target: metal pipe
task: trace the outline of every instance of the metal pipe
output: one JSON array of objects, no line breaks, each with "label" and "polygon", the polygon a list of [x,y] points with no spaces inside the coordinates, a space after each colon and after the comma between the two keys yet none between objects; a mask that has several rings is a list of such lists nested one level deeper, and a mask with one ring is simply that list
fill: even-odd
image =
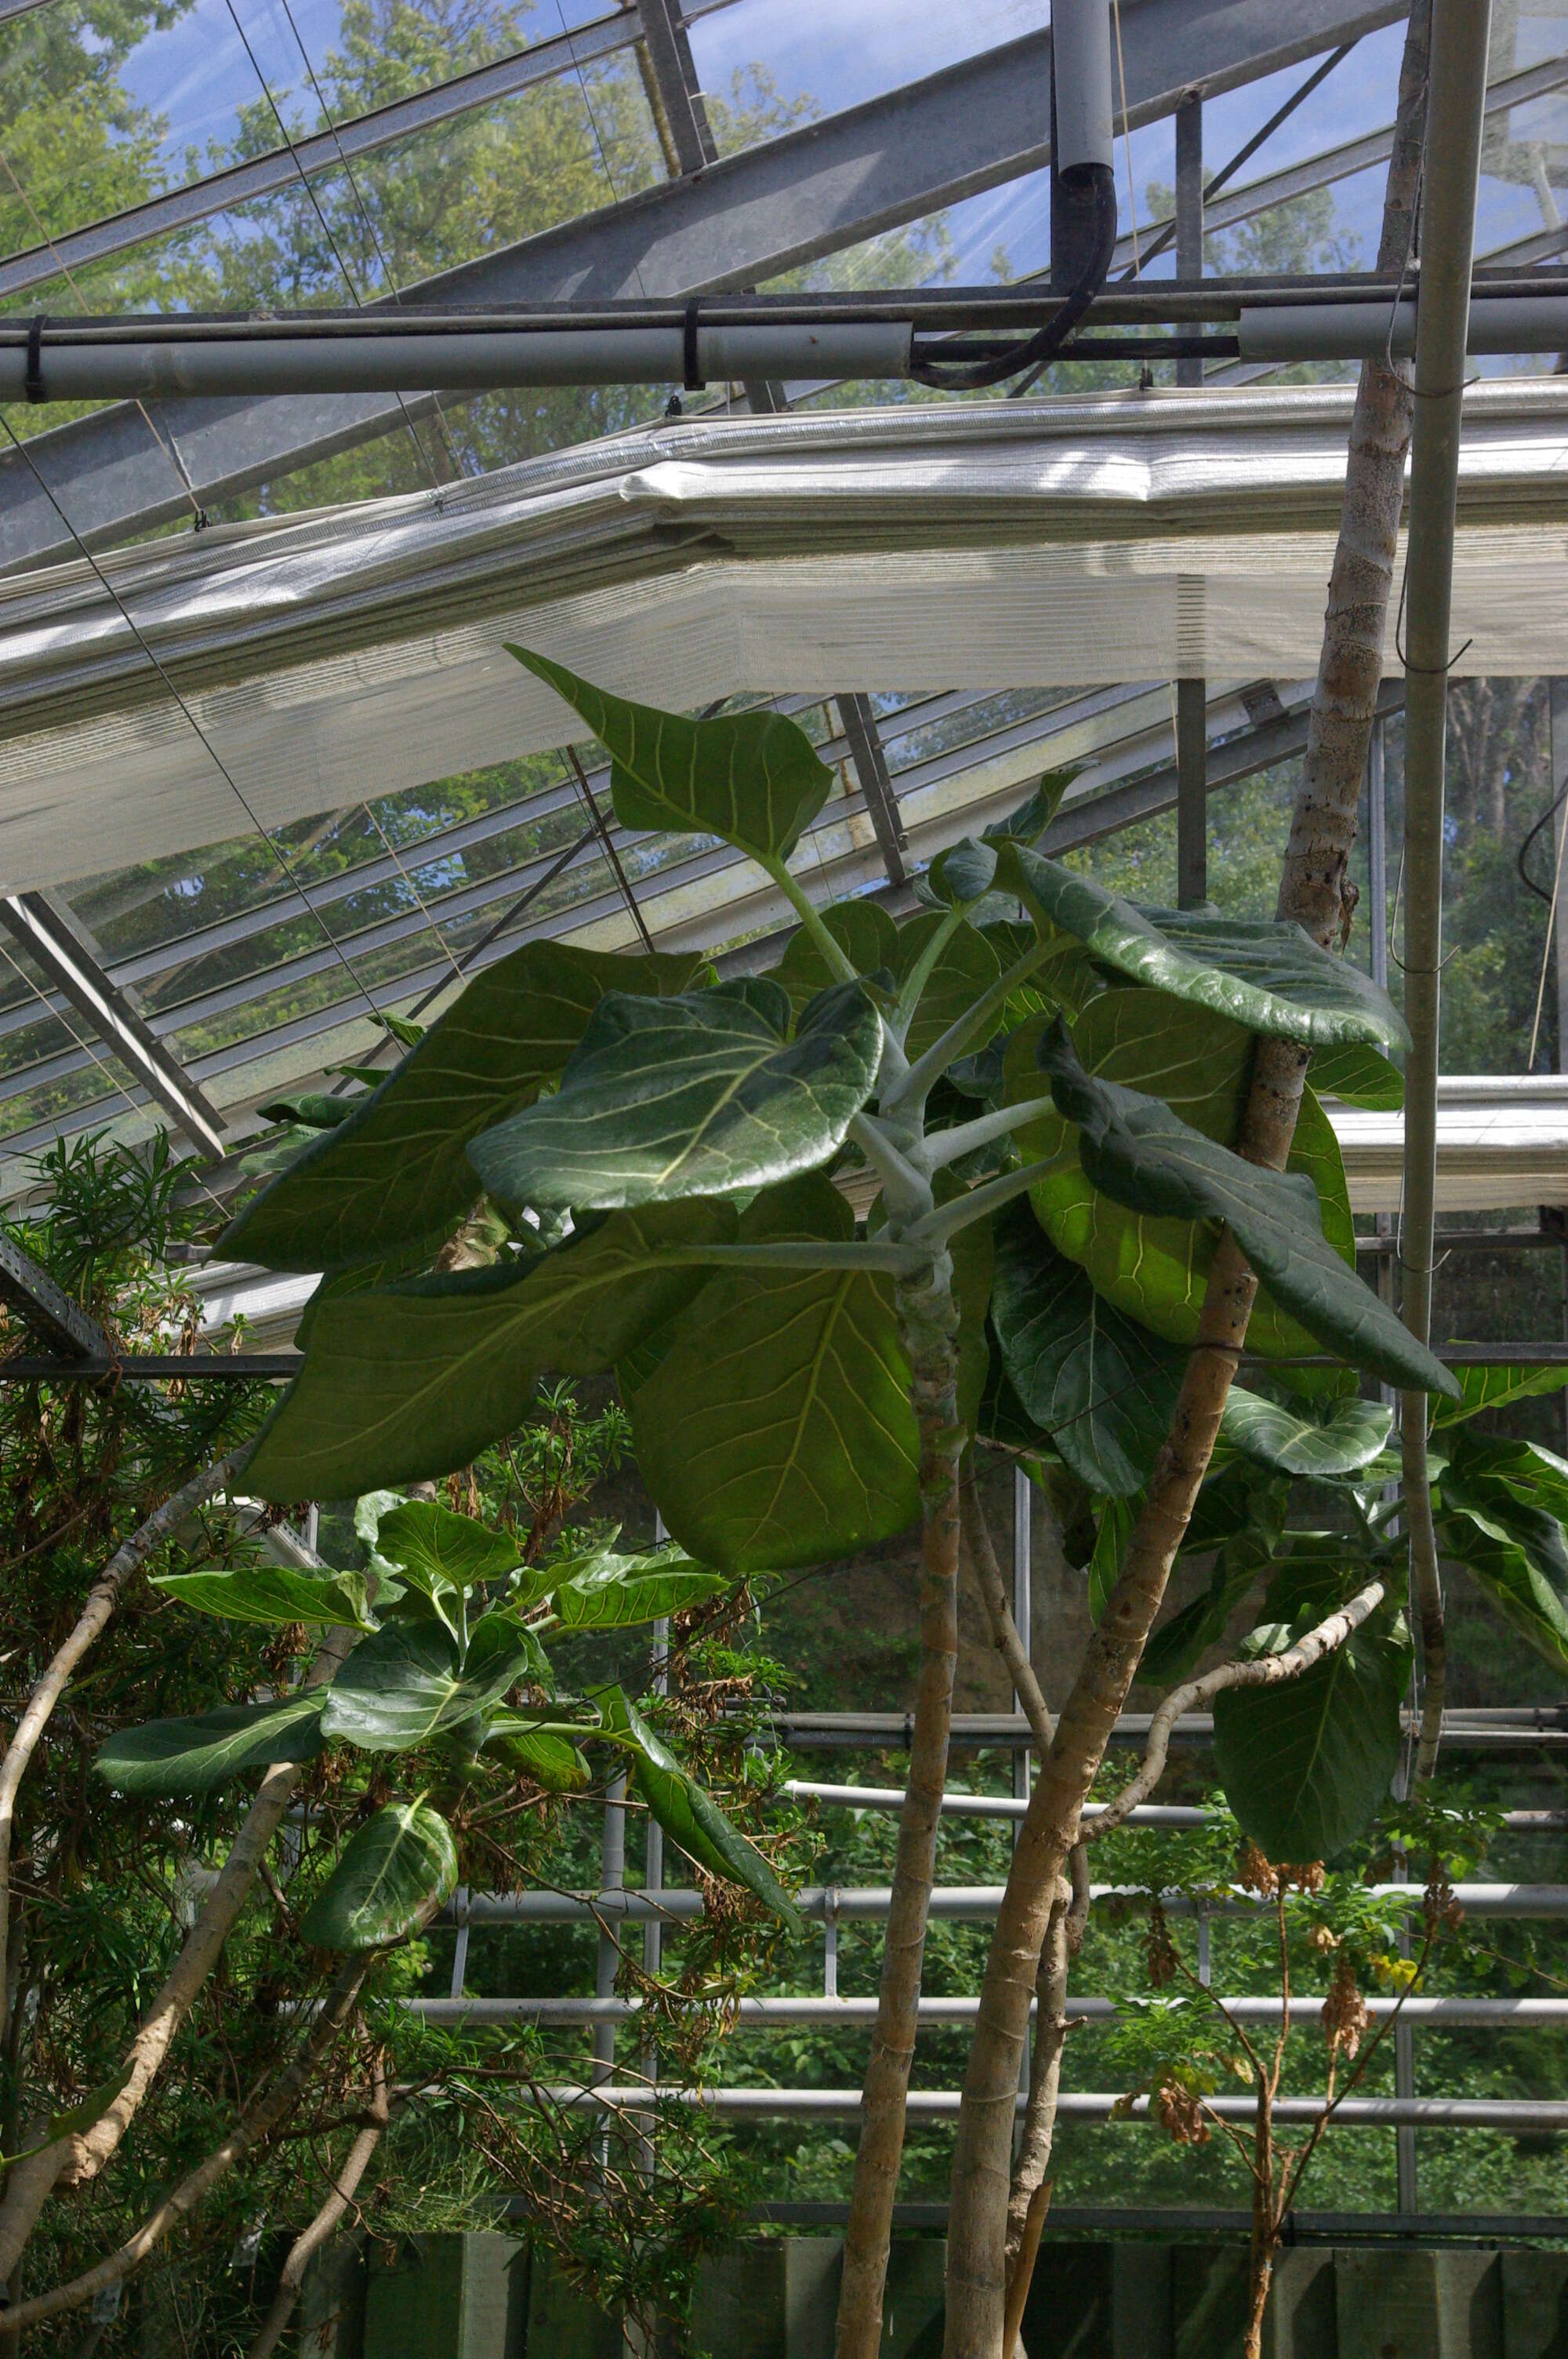
[{"label": "metal pipe", "polygon": [[[1454,1709],[1444,1713],[1444,1743],[1476,1751],[1561,1750],[1568,1747],[1568,1707],[1542,1707]],[[909,1717],[898,1712],[784,1712],[771,1717],[774,1741],[802,1751],[845,1749],[876,1752],[906,1751],[909,1744]],[[1026,1720],[1008,1714],[954,1714],[950,1742],[954,1751],[1029,1746],[1033,1740]],[[1173,1732],[1173,1742],[1206,1746],[1213,1739],[1212,1714],[1182,1714]],[[1142,1746],[1150,1734],[1150,1714],[1123,1714],[1113,1732],[1112,1743]],[[1524,1353],[1522,1364],[1550,1364],[1568,1360],[1568,1346],[1556,1346],[1545,1355]],[[1480,1364],[1512,1364],[1506,1354],[1494,1363],[1478,1352],[1472,1355]]]},{"label": "metal pipe", "polygon": [[[572,2027],[635,2021],[642,2002],[616,1997],[539,1996],[468,1998],[405,1998],[401,2003],[406,2011],[431,2023],[461,2022],[470,2027],[522,2022]],[[1568,2023],[1568,1999],[1491,1999],[1462,1998],[1407,1998],[1402,2014],[1425,2027],[1442,2030],[1524,2027]],[[802,1995],[775,1997],[744,1997],[738,2002],[737,2025],[760,2028],[807,2025],[872,2026],[877,2011],[876,1998]],[[921,1996],[918,2021],[927,2027],[972,2023],[981,2004],[978,1995]],[[1243,2023],[1278,2023],[1284,2004],[1278,1995],[1227,1997],[1224,2003],[1231,2017]],[[1115,2025],[1126,2019],[1111,1998],[1073,1996],[1073,2012],[1088,2025]],[[1325,2003],[1321,1997],[1292,1995],[1292,2019],[1315,2022]],[[1397,2000],[1375,1996],[1366,2002],[1374,2021],[1392,2015]]]},{"label": "metal pipe", "polygon": [[[1393,359],[1410,358],[1418,349],[1418,301],[1407,297],[1396,306],[1384,301],[1326,303],[1310,306],[1241,305],[1237,332],[1241,358],[1260,360],[1358,359],[1379,357],[1390,350]],[[1568,339],[1568,305],[1559,295],[1500,298],[1476,294],[1453,351],[1473,354],[1560,352]],[[1430,260],[1422,259],[1422,289],[1431,288]],[[1433,299],[1429,291],[1422,297],[1431,315]],[[1444,177],[1449,171],[1447,147],[1443,147]]]},{"label": "metal pipe", "polygon": [[[1408,538],[1404,821],[1404,1013],[1412,1041],[1406,1067],[1400,1269],[1402,1320],[1422,1343],[1431,1339],[1436,1185],[1445,740],[1457,483],[1491,0],[1437,0],[1433,9],[1422,188],[1422,241]],[[1426,1395],[1408,1390],[1400,1402],[1401,1514],[1410,1539],[1411,1581],[1425,1690],[1415,1775],[1423,1777],[1435,1765],[1442,1730],[1445,1658],[1443,1599],[1428,1469]]]},{"label": "metal pipe", "polygon": [[[792,1798],[837,1807],[899,1813],[905,1799],[904,1788],[787,1780],[782,1789]],[[1026,1813],[1027,1799],[954,1790],[944,1794],[939,1808],[945,1815],[987,1819],[1019,1819]],[[1127,1825],[1195,1830],[1216,1822],[1223,1813],[1206,1807],[1146,1804],[1133,1808],[1125,1821]],[[1568,1831],[1568,1811],[1519,1810],[1503,1813],[1502,1826],[1515,1832],[1555,1832]],[[1092,1802],[1085,1807],[1084,1817],[1092,1821],[1108,1806]]]},{"label": "metal pipe", "polygon": [[895,379],[910,375],[913,321],[897,323],[835,322],[814,325],[668,326],[331,335],[258,336],[218,332],[130,342],[81,336],[62,323],[27,343],[0,345],[0,399],[67,400],[279,395],[312,392],[439,391],[597,384],[687,385],[756,376]]},{"label": "metal pipe", "polygon": [[1054,96],[1054,159],[1063,173],[1086,166],[1114,168],[1111,76],[1111,35],[1108,0],[1055,0],[1051,17],[1053,81]]},{"label": "metal pipe", "polygon": [[[589,1894],[539,1890],[470,1896],[461,1916],[450,1903],[439,1921],[485,1923],[644,1922],[655,1915],[667,1922],[698,1920],[706,1911],[703,1895],[696,1889],[666,1889],[659,1894],[618,1886]],[[1487,1919],[1557,1919],[1568,1918],[1568,1885],[1477,1883],[1454,1886],[1455,1897],[1467,1915]],[[794,1897],[803,1917],[825,1919],[830,1908],[836,1919],[879,1922],[889,1915],[890,1886],[804,1888]],[[996,1914],[1004,1888],[1001,1885],[935,1886],[931,1894],[928,1914],[935,1919],[986,1921]],[[1222,1901],[1203,1903],[1216,1914],[1248,1915],[1263,1904],[1255,1896],[1238,1888]],[[1092,1887],[1095,1901],[1148,1900],[1148,1887],[1108,1885]],[[1377,1898],[1419,1906],[1420,1889],[1390,1883],[1366,1887]],[[1197,1906],[1178,1891],[1161,1895],[1167,1915],[1189,1916]]]},{"label": "metal pipe", "polygon": [[[855,2118],[860,2111],[861,2092],[856,2089],[719,2088],[669,2085],[650,2089],[636,2086],[566,2084],[544,2092],[543,2101],[570,2110],[633,2109],[668,2103],[741,2118]],[[1532,2137],[1568,2131],[1568,2101],[1422,2099],[1412,2101],[1351,2097],[1337,2104],[1334,2117],[1342,2126],[1385,2127],[1411,2122],[1436,2128],[1493,2130]],[[1142,2095],[1129,2102],[1121,2092],[1062,2092],[1057,2102],[1060,2118],[1104,2120],[1125,2112],[1141,2120],[1150,2117],[1151,2099]],[[905,2103],[909,2119],[943,2120],[957,2116],[960,2091],[911,2091]],[[1323,2112],[1323,2098],[1282,2096],[1274,2101],[1273,2118],[1280,2125],[1312,2125]],[[1206,2100],[1222,2118],[1249,2124],[1257,2111],[1254,2095],[1220,2093]],[[519,2091],[524,2102],[541,2102],[540,2096]],[[1022,2092],[1015,2100],[1021,2113],[1028,2101]]]}]

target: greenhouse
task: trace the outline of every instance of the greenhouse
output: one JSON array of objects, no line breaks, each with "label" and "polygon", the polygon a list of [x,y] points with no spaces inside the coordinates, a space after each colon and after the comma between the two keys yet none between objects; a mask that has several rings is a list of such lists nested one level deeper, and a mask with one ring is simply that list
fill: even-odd
[{"label": "greenhouse", "polygon": [[1568,9],[1550,0],[984,0],[966,10],[772,0],[0,0],[0,2359],[1568,2359]]}]

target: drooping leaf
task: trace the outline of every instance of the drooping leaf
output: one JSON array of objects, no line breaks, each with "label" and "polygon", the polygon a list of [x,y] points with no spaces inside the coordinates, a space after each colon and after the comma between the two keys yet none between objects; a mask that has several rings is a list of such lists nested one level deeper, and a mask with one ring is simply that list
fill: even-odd
[{"label": "drooping leaf", "polygon": [[329,1305],[356,1295],[382,1289],[405,1279],[427,1273],[447,1238],[438,1234],[372,1260],[353,1263],[326,1271],[303,1308],[293,1336],[297,1350],[307,1352],[315,1325]]},{"label": "drooping leaf", "polygon": [[[1097,1291],[1159,1336],[1182,1344],[1195,1341],[1217,1230],[1128,1207],[1095,1187],[1078,1152],[1076,1132],[1059,1111],[1049,1111],[1015,1134],[1021,1154],[1047,1167],[1030,1194],[1038,1220],[1059,1250],[1086,1269]],[[1181,1004],[1160,991],[1118,988],[1098,995],[1074,1022],[1074,1044],[1089,1073],[1159,1098],[1204,1136],[1230,1147],[1238,1136],[1252,1058],[1252,1037],[1219,1016]],[[1353,1265],[1355,1245],[1343,1167],[1332,1128],[1309,1090],[1303,1092],[1289,1166],[1313,1180],[1327,1240]],[[1316,1339],[1283,1311],[1266,1288],[1260,1289],[1249,1327],[1249,1348],[1266,1355],[1311,1353]],[[1009,1044],[1005,1068],[1005,1097],[1013,1103],[1039,1098],[1042,1085],[1036,1051],[1045,1026],[1037,1020],[1020,1027]],[[1292,1388],[1334,1392],[1354,1384],[1343,1371],[1292,1371]]]},{"label": "drooping leaf", "polygon": [[311,1628],[345,1625],[368,1630],[376,1626],[370,1614],[364,1577],[349,1571],[319,1576],[282,1566],[259,1565],[231,1570],[218,1570],[155,1577],[152,1585],[187,1607],[233,1621],[276,1625],[300,1624]]},{"label": "drooping leaf", "polygon": [[547,658],[509,643],[507,650],[576,711],[611,756],[611,792],[616,816],[626,828],[713,834],[764,859],[784,860],[830,793],[835,778],[798,724],[772,711],[755,711],[694,720],[611,695]]},{"label": "drooping leaf", "polygon": [[527,1725],[521,1716],[503,1712],[493,1715],[486,1726],[483,1750],[493,1753],[549,1792],[576,1793],[585,1791],[592,1781],[592,1773],[584,1754],[564,1734]]},{"label": "drooping leaf", "polygon": [[554,1610],[564,1627],[576,1632],[632,1626],[687,1610],[731,1586],[726,1575],[694,1561],[682,1549],[674,1545],[639,1555],[617,1556],[608,1548],[551,1569]]},{"label": "drooping leaf", "polygon": [[1315,1049],[1363,1043],[1380,1049],[1409,1047],[1409,1034],[1391,1001],[1360,969],[1322,950],[1295,925],[1224,919],[1199,912],[1139,909],[1092,881],[1022,845],[1007,841],[998,847],[996,883],[1022,900],[1047,940],[1064,934],[1082,944],[1097,960],[1138,982],[1215,1012],[1252,1031],[1297,1040]]},{"label": "drooping leaf", "polygon": [[509,1617],[492,1613],[478,1625],[465,1656],[449,1630],[437,1621],[390,1624],[352,1651],[328,1693],[322,1715],[322,1734],[370,1751],[402,1751],[421,1745],[478,1715],[520,1680],[537,1677],[543,1659],[536,1638]]},{"label": "drooping leaf", "polygon": [[1375,1048],[1358,1043],[1315,1050],[1311,1068],[1311,1082],[1319,1099],[1332,1097],[1345,1103],[1381,1111],[1398,1111],[1404,1103],[1404,1078],[1398,1066]]},{"label": "drooping leaf", "polygon": [[697,956],[612,955],[540,940],[524,945],[470,982],[451,1006],[342,1125],[317,1139],[232,1222],[220,1243],[222,1253],[282,1269],[315,1270],[386,1256],[416,1241],[449,1234],[480,1192],[466,1152],[470,1140],[531,1101],[543,1084],[560,1073],[600,999],[609,992],[674,993],[687,989],[699,968]]},{"label": "drooping leaf", "polygon": [[[919,1514],[917,1437],[888,1278],[861,1270],[745,1269],[717,1277],[687,1310],[654,1373],[630,1400],[636,1462],[672,1533],[697,1560],[736,1571],[796,1567],[843,1557],[907,1527]],[[749,1207],[740,1232],[748,1242],[800,1237],[849,1242],[854,1217],[841,1194],[815,1173],[762,1194]]]},{"label": "drooping leaf", "polygon": [[[1271,1861],[1297,1864],[1336,1858],[1369,1823],[1386,1797],[1401,1752],[1400,1708],[1409,1680],[1411,1650],[1401,1625],[1379,1614],[1310,1669],[1271,1687],[1230,1689],[1214,1699],[1215,1769],[1241,1828]],[[1290,1627],[1272,1624],[1253,1635],[1258,1651],[1283,1652],[1293,1640]]]},{"label": "drooping leaf", "polygon": [[[881,904],[863,897],[831,903],[817,913],[860,976],[871,976],[885,968],[893,972],[898,962],[899,928]],[[773,975],[784,988],[797,1015],[821,992],[838,981],[814,935],[803,926],[791,937]]]},{"label": "drooping leaf", "polygon": [[1456,1395],[1458,1387],[1450,1374],[1338,1256],[1325,1237],[1316,1192],[1308,1179],[1254,1166],[1184,1123],[1162,1101],[1085,1074],[1060,1018],[1038,1050],[1059,1110],[1079,1126],[1079,1154],[1093,1185],[1134,1210],[1186,1220],[1212,1219],[1228,1225],[1248,1259],[1280,1301],[1325,1345],[1397,1386]]},{"label": "drooping leaf", "polygon": [[437,1811],[422,1802],[400,1801],[386,1806],[353,1834],[324,1887],[316,1896],[299,1925],[300,1938],[313,1947],[354,1952],[382,1947],[405,1938],[449,1897],[458,1881],[459,1857],[451,1831]]},{"label": "drooping leaf", "polygon": [[1091,1619],[1098,1626],[1120,1572],[1122,1560],[1135,1525],[1141,1503],[1119,1497],[1107,1498],[1099,1516],[1094,1549],[1088,1564],[1088,1598]]},{"label": "drooping leaf", "polygon": [[1286,1407],[1233,1385],[1227,1397],[1221,1426],[1223,1439],[1242,1454],[1281,1473],[1300,1477],[1345,1475],[1367,1467],[1383,1450],[1392,1427],[1392,1408],[1355,1397],[1327,1402],[1319,1411],[1304,1406]]},{"label": "drooping leaf", "polygon": [[792,1042],[741,996],[716,991],[658,1001],[617,994],[601,1002],[563,1075],[559,1090],[473,1141],[469,1155],[484,1185],[506,1201],[611,1208],[753,1189],[823,1165],[838,1149],[872,1087],[881,1049],[881,1021],[859,984],[833,986],[807,1006]]},{"label": "drooping leaf", "polygon": [[1568,1669],[1568,1537],[1562,1519],[1568,1511],[1568,1466],[1537,1446],[1519,1441],[1486,1442],[1464,1433],[1455,1436],[1450,1462],[1439,1477],[1438,1538],[1443,1550],[1459,1560],[1499,1612],[1555,1668]]},{"label": "drooping leaf", "polygon": [[1083,1270],[1054,1249],[1030,1211],[1010,1206],[995,1226],[996,1268],[991,1298],[992,1321],[1013,1391],[1032,1424],[1050,1434],[1059,1452],[1092,1490],[1121,1498],[1142,1489],[1171,1422],[1184,1365],[1184,1353],[1137,1324],[1097,1293]]},{"label": "drooping leaf", "polygon": [[122,1793],[152,1797],[191,1796],[217,1790],[246,1771],[281,1762],[301,1763],[316,1757],[325,1742],[321,1723],[326,1690],[315,1690],[265,1702],[222,1706],[200,1715],[159,1719],[117,1732],[100,1749],[93,1760],[93,1770]]},{"label": "drooping leaf", "polygon": [[601,1699],[606,1729],[629,1739],[636,1749],[633,1777],[653,1816],[667,1834],[696,1864],[719,1878],[743,1886],[781,1919],[797,1939],[804,1933],[804,1921],[761,1851],[736,1829],[633,1707],[619,1688],[611,1688]]},{"label": "drooping leaf", "polygon": [[383,1483],[438,1476],[468,1464],[485,1447],[521,1424],[539,1377],[550,1372],[581,1375],[609,1369],[698,1293],[709,1272],[679,1257],[735,1234],[735,1214],[723,1203],[678,1203],[617,1214],[529,1263],[422,1279],[335,1304],[315,1330],[303,1370],[265,1430],[246,1478],[264,1498],[347,1497]]},{"label": "drooping leaf", "polygon": [[306,1093],[296,1098],[273,1101],[256,1109],[261,1120],[277,1124],[297,1124],[309,1129],[329,1130],[337,1128],[353,1114],[362,1101],[362,1093],[341,1097],[324,1093]]},{"label": "drooping leaf", "polygon": [[1503,1408],[1516,1399],[1550,1394],[1568,1385],[1568,1365],[1538,1368],[1455,1364],[1453,1372],[1460,1381],[1461,1396],[1457,1401],[1444,1400],[1435,1405],[1433,1425],[1437,1429],[1466,1420],[1485,1411]]}]

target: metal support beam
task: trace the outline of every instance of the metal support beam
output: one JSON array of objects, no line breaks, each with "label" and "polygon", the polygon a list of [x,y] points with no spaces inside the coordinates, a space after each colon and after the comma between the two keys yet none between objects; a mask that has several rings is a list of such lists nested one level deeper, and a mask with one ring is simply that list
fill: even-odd
[{"label": "metal support beam", "polygon": [[[1203,105],[1201,90],[1185,92],[1175,112],[1175,217],[1176,272],[1179,278],[1195,280],[1203,277],[1204,251]],[[1201,386],[1203,378],[1202,356],[1193,355],[1177,359],[1176,378],[1178,386]]]},{"label": "metal support beam", "polygon": [[695,173],[717,159],[717,150],[699,90],[688,35],[681,15],[669,0],[636,0],[643,41],[673,153],[672,163],[679,175]]},{"label": "metal support beam", "polygon": [[110,1359],[113,1348],[103,1328],[76,1304],[37,1261],[12,1239],[0,1233],[0,1299],[53,1352],[69,1360]]},{"label": "metal support beam", "polygon": [[1182,909],[1200,909],[1207,900],[1206,861],[1207,737],[1206,722],[1206,681],[1186,677],[1176,682],[1177,817],[1177,907]]},{"label": "metal support beam", "polygon": [[164,1107],[206,1160],[223,1159],[222,1118],[104,971],[91,938],[59,899],[40,891],[0,898],[0,920],[75,1009],[81,1015],[147,1093]]},{"label": "metal support beam", "polygon": [[853,769],[864,798],[889,880],[896,886],[908,881],[906,859],[909,848],[871,701],[866,694],[848,693],[835,697]]},{"label": "metal support beam", "polygon": [[[1044,168],[1050,149],[1040,102],[1049,67],[1049,35],[1040,31],[529,240],[403,290],[404,301],[478,305],[640,296],[648,299],[748,287]],[[321,394],[287,399],[235,398],[163,403],[149,420],[123,405],[32,440],[28,450],[81,537],[99,545],[189,514],[189,495],[160,434],[174,433],[197,500],[208,506],[398,427],[429,404],[384,394]],[[1271,0],[1215,0],[1195,19],[1186,0],[1142,0],[1123,23],[1129,121],[1135,126],[1168,114],[1195,80],[1212,92],[1245,84],[1400,17],[1402,0],[1300,0],[1285,17]],[[0,565],[11,567],[68,555],[75,545],[27,470],[13,454],[0,464]]]}]

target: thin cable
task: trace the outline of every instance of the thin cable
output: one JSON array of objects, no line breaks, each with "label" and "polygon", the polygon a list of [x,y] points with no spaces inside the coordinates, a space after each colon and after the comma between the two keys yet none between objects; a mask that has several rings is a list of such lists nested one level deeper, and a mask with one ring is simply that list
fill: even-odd
[{"label": "thin cable", "polygon": [[462,969],[441,930],[439,924],[421,894],[414,878],[405,865],[396,849],[367,799],[361,806],[392,861],[399,876],[411,893],[429,931],[458,978],[461,980]]},{"label": "thin cable", "polygon": [[[26,212],[41,244],[45,245],[84,316],[92,316],[85,299],[5,152],[0,149],[0,165]],[[171,431],[166,440],[142,400],[134,397],[135,405],[155,442],[168,460],[192,508],[196,528],[203,527],[208,520]]]},{"label": "thin cable", "polygon": [[568,745],[566,752],[589,810],[627,908],[647,951],[653,953],[654,944],[587,776],[575,747]]},{"label": "thin cable", "polygon": [[[361,295],[321,206],[309,174],[306,170],[291,134],[241,21],[234,0],[226,0],[228,12],[276,124],[356,309],[363,309]],[[441,490],[443,482],[419,436],[403,394],[394,395],[417,454],[435,489]]]},{"label": "thin cable", "polygon": [[1128,169],[1130,213],[1130,224],[1133,251],[1132,277],[1137,278],[1141,273],[1135,188],[1123,53],[1119,0],[1112,0],[1112,14],[1117,56],[1124,149]]},{"label": "thin cable", "polygon": [[[343,147],[335,117],[328,105],[310,57],[288,0],[279,2],[301,57],[310,84],[385,280],[399,306],[404,302],[403,292],[394,272],[348,155]],[[433,413],[446,453],[454,473],[460,478],[464,472],[457,454],[438,397],[433,391],[430,397]]]},{"label": "thin cable", "polygon": [[176,686],[119,593],[75,527],[22,440],[0,410],[0,423],[77,548],[168,693],[207,753],[254,830],[267,846],[285,878],[304,905],[378,1024],[379,1010],[373,995],[275,838],[262,821],[191,708]]},{"label": "thin cable", "polygon": [[[1541,1016],[1547,972],[1552,952],[1553,929],[1556,924],[1565,852],[1568,852],[1568,821],[1560,826],[1557,857],[1548,910],[1541,963],[1526,1071],[1533,1071]],[[1559,1054],[1561,1062],[1562,1046],[1560,1042]]]}]

